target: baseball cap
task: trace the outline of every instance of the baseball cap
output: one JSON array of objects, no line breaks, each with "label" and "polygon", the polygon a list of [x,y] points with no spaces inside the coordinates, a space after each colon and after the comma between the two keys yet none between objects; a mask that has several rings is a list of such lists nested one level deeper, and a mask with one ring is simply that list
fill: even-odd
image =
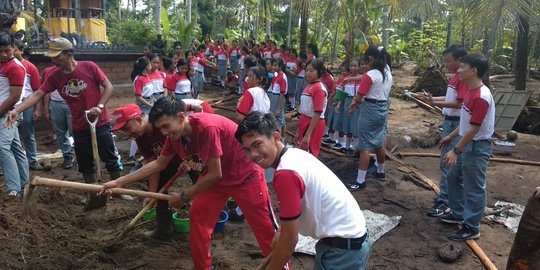
[{"label": "baseball cap", "polygon": [[48,51],[45,55],[45,56],[50,57],[55,57],[59,55],[62,51],[72,49],[73,47],[71,43],[68,39],[62,37],[58,37],[53,39],[49,41],[48,46]]},{"label": "baseball cap", "polygon": [[112,129],[114,131],[118,130],[123,128],[126,123],[130,120],[134,119],[137,117],[142,115],[142,113],[140,109],[137,105],[133,104],[128,104],[126,105],[118,108],[113,112],[113,116],[116,120],[116,122]]}]

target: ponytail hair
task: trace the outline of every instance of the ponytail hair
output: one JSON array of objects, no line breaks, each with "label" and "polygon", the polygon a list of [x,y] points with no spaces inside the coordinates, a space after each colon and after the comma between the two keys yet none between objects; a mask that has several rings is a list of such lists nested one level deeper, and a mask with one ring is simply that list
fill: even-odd
[{"label": "ponytail hair", "polygon": [[183,58],[181,59],[179,59],[175,66],[178,71],[179,69],[179,67],[183,66],[187,66],[187,70],[186,74],[185,74],[188,79],[190,78],[189,73],[190,67],[190,63],[186,60],[188,59]]},{"label": "ponytail hair", "polygon": [[372,64],[371,68],[376,69],[380,71],[383,77],[384,82],[386,78],[385,71],[387,65],[391,72],[391,60],[390,56],[384,47],[375,45],[370,45],[366,50],[363,55],[362,60],[368,62],[370,57],[372,58]]},{"label": "ponytail hair", "polygon": [[327,71],[324,65],[324,63],[323,59],[317,58],[314,59],[314,60],[309,63],[309,65],[313,67],[317,73],[317,77],[319,78]]},{"label": "ponytail hair", "polygon": [[256,67],[252,67],[250,70],[257,78],[261,80],[260,86],[265,86],[267,83],[268,78],[267,73],[265,68],[258,66],[254,66]]},{"label": "ponytail hair", "polygon": [[144,57],[140,57],[134,64],[133,68],[130,78],[131,76],[131,80],[134,81],[136,77],[142,74],[143,72],[148,66],[150,62],[148,58]]},{"label": "ponytail hair", "polygon": [[272,64],[277,63],[277,64],[280,68],[282,72],[285,72],[286,70],[286,66],[282,58],[272,58],[271,61]]}]

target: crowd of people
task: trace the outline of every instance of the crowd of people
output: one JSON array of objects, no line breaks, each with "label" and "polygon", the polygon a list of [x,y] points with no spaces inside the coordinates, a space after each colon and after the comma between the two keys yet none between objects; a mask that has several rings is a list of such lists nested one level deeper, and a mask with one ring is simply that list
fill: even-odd
[{"label": "crowd of people", "polygon": [[[385,140],[393,79],[390,56],[384,47],[371,44],[360,57],[342,65],[342,76],[336,80],[313,43],[301,52],[267,39],[262,42],[235,40],[230,45],[222,38],[213,43],[208,36],[200,43],[196,39],[184,50],[178,41],[170,57],[148,50],[134,63],[132,75],[134,103],[117,108],[110,116],[106,106],[113,88],[107,77],[94,62],[76,60],[72,44],[65,37],[50,40],[48,55],[55,66],[46,69],[40,77],[34,65],[19,56],[24,46],[15,42],[9,33],[0,36],[0,70],[4,83],[0,85],[0,104],[1,122],[0,161],[9,196],[18,197],[28,180],[29,170],[41,169],[35,157],[35,142],[32,121],[39,117],[43,106],[46,117],[51,118],[64,159],[63,168],[70,169],[76,156],[78,168],[86,183],[96,183],[89,129],[85,119],[86,112],[97,119],[97,136],[100,158],[106,165],[111,181],[105,183],[100,195],[110,194],[110,189],[145,179],[149,180],[149,191],[157,192],[180,169],[188,171],[193,184],[179,194],[174,193],[170,202],[158,202],[157,207],[157,228],[144,234],[152,239],[165,240],[172,238],[171,206],[180,208],[187,204],[190,208],[190,250],[195,269],[213,269],[210,245],[214,224],[228,199],[232,197],[239,207],[229,214],[240,220],[247,219],[264,256],[267,269],[287,269],[300,233],[318,238],[315,269],[365,269],[370,253],[366,220],[350,191],[366,189],[366,177],[385,179]],[[480,80],[489,68],[483,56],[467,54],[463,47],[451,46],[444,53],[446,69],[455,76],[450,80],[446,97],[433,97],[426,93],[419,96],[428,103],[444,107],[443,138],[441,142],[441,193],[428,213],[444,222],[463,224],[462,228],[448,236],[454,240],[478,239],[481,219],[485,205],[487,164],[490,155],[494,121],[494,103],[490,91]],[[357,179],[344,183],[317,158],[323,145],[358,158]],[[200,99],[205,85],[214,81],[226,93],[240,95],[234,120],[215,114],[210,104]],[[121,176],[123,166],[111,132],[120,130],[133,139],[128,160],[135,160],[137,152],[144,158],[144,166],[135,172]],[[293,140],[286,142],[286,111],[295,111],[298,123]],[[267,185],[271,181],[280,204],[279,219],[275,217]],[[74,143],[74,156],[69,139],[72,135]],[[298,148],[287,147],[289,142]]]}]

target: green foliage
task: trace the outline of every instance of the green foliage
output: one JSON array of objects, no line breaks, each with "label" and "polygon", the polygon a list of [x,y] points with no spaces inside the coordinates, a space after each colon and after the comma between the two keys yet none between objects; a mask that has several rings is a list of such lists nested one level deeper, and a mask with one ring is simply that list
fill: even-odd
[{"label": "green foliage", "polygon": [[389,37],[389,45],[387,49],[388,52],[392,55],[393,59],[392,58],[393,64],[398,65],[405,59],[409,58],[409,54],[405,52],[405,50],[407,46],[408,45],[406,41],[400,38],[401,37],[397,35],[393,35]]},{"label": "green foliage", "polygon": [[141,46],[149,44],[156,39],[156,33],[153,25],[148,23],[144,21],[139,20],[130,18],[124,19],[124,18],[113,24],[109,24],[107,30],[107,35],[111,43],[116,44],[126,45],[133,46]]},{"label": "green foliage", "polygon": [[441,54],[445,47],[446,40],[445,23],[434,20],[423,23],[423,31],[416,29],[410,32],[407,38],[407,45],[403,51],[412,58],[417,60],[417,69],[421,72],[432,66],[441,67]]}]

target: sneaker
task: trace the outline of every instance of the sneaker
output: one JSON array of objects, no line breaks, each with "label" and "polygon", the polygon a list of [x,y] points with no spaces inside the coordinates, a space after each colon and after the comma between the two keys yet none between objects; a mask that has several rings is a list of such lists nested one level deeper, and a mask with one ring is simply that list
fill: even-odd
[{"label": "sneaker", "polygon": [[229,218],[228,220],[232,222],[243,222],[245,218],[243,214],[241,215],[239,215],[236,211],[236,209],[232,209],[227,212]]},{"label": "sneaker", "polygon": [[323,145],[328,146],[333,146],[336,142],[333,140],[329,138],[325,139],[322,142]]},{"label": "sneaker", "polygon": [[350,148],[346,150],[345,154],[350,157],[354,158],[358,158],[359,156],[359,152],[358,152],[353,149]]},{"label": "sneaker", "polygon": [[361,184],[360,184],[356,182],[351,182],[353,183],[349,183],[345,184],[346,186],[349,190],[353,190],[354,192],[354,190],[365,189],[366,187],[366,182],[364,182]]},{"label": "sneaker", "polygon": [[62,165],[62,168],[67,169],[69,169],[73,167],[73,158],[74,160],[73,156],[69,156],[71,157],[65,157]]},{"label": "sneaker", "polygon": [[43,168],[40,163],[36,161],[36,162],[31,163],[29,166],[30,170],[37,171],[43,170]]},{"label": "sneaker", "polygon": [[331,148],[335,150],[339,150],[338,151],[342,149],[343,147],[343,145],[342,144],[338,142],[339,143],[335,143]]},{"label": "sneaker", "polygon": [[463,220],[462,218],[457,218],[453,213],[449,213],[441,216],[439,218],[440,221],[449,224],[460,224],[464,221]]},{"label": "sneaker", "polygon": [[322,138],[323,140],[328,139],[330,138],[329,134],[324,134]]},{"label": "sneaker", "polygon": [[14,191],[10,191],[8,194],[8,197],[14,198],[18,198],[22,197],[22,195],[20,191],[18,191],[12,190]]},{"label": "sneaker", "polygon": [[427,215],[431,217],[439,217],[445,214],[449,214],[451,211],[449,207],[445,204],[445,202],[438,200],[436,200],[433,207],[427,210]]},{"label": "sneaker", "polygon": [[464,224],[461,229],[455,232],[451,233],[448,237],[450,239],[456,241],[463,241],[471,239],[477,239],[480,237],[480,233],[478,229],[472,228],[465,224]]},{"label": "sneaker", "polygon": [[130,165],[135,164],[136,160],[135,156],[129,156],[127,159],[125,164],[128,165]]},{"label": "sneaker", "polygon": [[385,179],[385,175],[384,171],[383,173],[378,173],[376,170],[372,172],[371,175],[376,178],[376,179],[381,180]]}]

